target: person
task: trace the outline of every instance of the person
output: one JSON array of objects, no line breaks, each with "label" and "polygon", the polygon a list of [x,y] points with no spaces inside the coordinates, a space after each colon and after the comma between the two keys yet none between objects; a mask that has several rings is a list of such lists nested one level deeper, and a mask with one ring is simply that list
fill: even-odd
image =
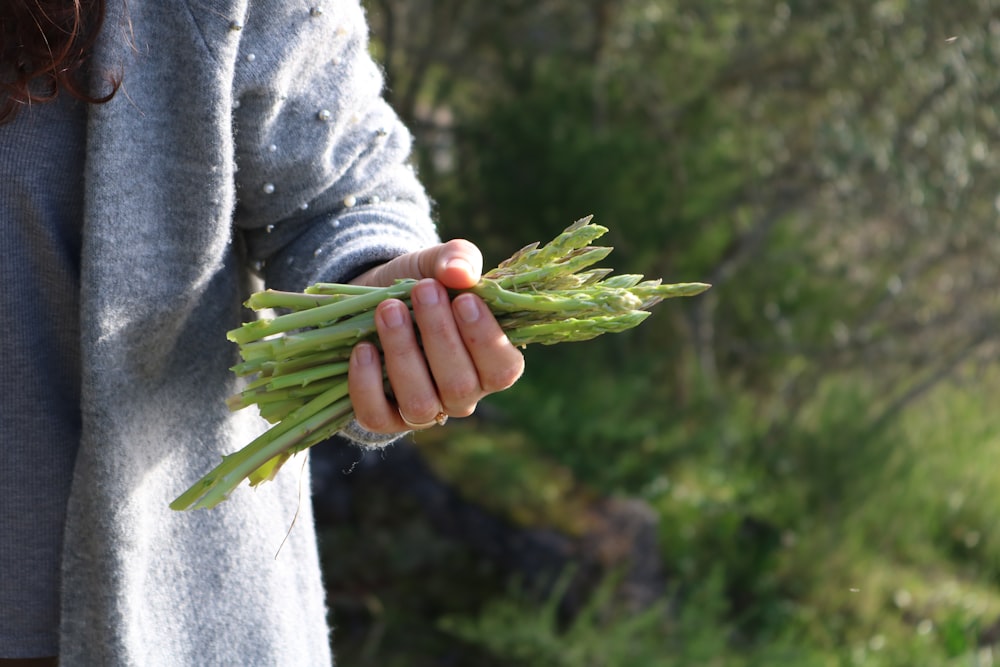
[{"label": "person", "polygon": [[[401,301],[383,302],[376,315],[381,346],[358,344],[350,360],[350,393],[357,419],[342,434],[365,447],[384,446],[406,432],[470,414],[484,396],[514,384],[525,363],[483,303],[470,294],[450,299],[447,289],[470,286],[479,278],[483,257],[471,241],[439,239],[428,198],[410,162],[412,138],[384,99],[381,72],[369,54],[367,21],[358,0],[6,0],[0,11],[0,272],[6,351],[0,398],[0,665],[331,665],[326,605],[308,496],[308,475],[288,466],[273,482],[239,489],[216,509],[173,513],[167,504],[226,454],[240,448],[268,426],[251,410],[228,412],[224,400],[240,387],[230,370],[238,351],[224,336],[247,316],[240,303],[257,285],[297,291],[318,280],[383,285],[405,276],[422,280],[412,294],[415,326]],[[380,355],[392,390],[385,391]]]}]

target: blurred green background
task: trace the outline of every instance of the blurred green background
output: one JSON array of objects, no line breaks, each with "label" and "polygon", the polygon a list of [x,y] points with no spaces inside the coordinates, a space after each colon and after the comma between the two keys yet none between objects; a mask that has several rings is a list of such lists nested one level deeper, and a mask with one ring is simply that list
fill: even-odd
[{"label": "blurred green background", "polygon": [[482,247],[490,267],[530,241],[547,241],[576,219],[590,214],[612,231],[599,242],[616,248],[604,266],[672,281],[705,281],[715,287],[697,298],[664,302],[639,329],[585,343],[526,349],[527,374],[512,390],[486,400],[476,415],[365,457],[354,448],[317,447],[318,511],[337,655],[343,665],[714,666],[986,666],[1000,663],[1000,412],[997,408],[1000,226],[1000,5],[992,1],[842,0],[369,0],[374,52],[387,74],[390,101],[415,133],[419,172],[434,198],[443,236],[471,238]]}]

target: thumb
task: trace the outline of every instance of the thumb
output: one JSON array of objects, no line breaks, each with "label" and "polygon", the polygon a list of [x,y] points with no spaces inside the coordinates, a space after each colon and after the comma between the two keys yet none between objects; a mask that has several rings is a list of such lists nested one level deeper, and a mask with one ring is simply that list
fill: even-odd
[{"label": "thumb", "polygon": [[423,276],[435,278],[447,288],[456,289],[462,289],[474,286],[479,280],[482,274],[483,258],[481,251],[472,243],[463,239],[455,239],[427,250],[425,260],[426,266],[422,267]]},{"label": "thumb", "polygon": [[483,259],[481,251],[472,243],[463,239],[455,239],[450,241],[400,256],[365,273],[353,282],[377,286],[389,285],[400,279],[415,279],[434,278],[443,284],[446,288],[461,289],[472,287],[479,281],[482,271]]}]

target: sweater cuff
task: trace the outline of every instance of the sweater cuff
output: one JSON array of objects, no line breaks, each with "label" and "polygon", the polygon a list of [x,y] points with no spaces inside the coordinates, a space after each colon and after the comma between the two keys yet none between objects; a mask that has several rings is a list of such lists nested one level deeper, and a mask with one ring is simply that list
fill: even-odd
[{"label": "sweater cuff", "polygon": [[410,205],[383,203],[375,206],[343,211],[334,216],[312,221],[306,231],[271,255],[265,266],[265,280],[268,287],[281,290],[299,291],[317,282],[346,282],[368,269],[407,253],[434,245],[440,241],[433,224],[424,214],[417,213]]},{"label": "sweater cuff", "polygon": [[367,449],[379,449],[390,445],[396,442],[411,431],[407,431],[391,434],[374,433],[367,430],[360,426],[356,420],[351,420],[351,422],[341,430],[340,434],[347,439],[360,446]]}]

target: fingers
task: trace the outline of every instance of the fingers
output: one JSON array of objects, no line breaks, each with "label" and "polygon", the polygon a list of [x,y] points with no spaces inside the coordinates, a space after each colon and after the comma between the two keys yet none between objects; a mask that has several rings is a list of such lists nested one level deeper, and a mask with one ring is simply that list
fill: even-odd
[{"label": "fingers", "polygon": [[469,288],[475,285],[481,276],[483,260],[481,252],[475,245],[465,239],[455,239],[416,253],[415,260],[419,269],[419,278],[433,278],[441,282],[446,288],[457,289]]},{"label": "fingers", "polygon": [[444,286],[436,280],[423,280],[415,286],[412,295],[414,327],[405,304],[395,300],[386,300],[376,309],[376,324],[393,399],[386,395],[377,348],[367,343],[355,346],[348,378],[357,421],[371,432],[388,433],[432,426],[448,415],[462,417],[470,415],[484,396],[510,387],[523,372],[524,362],[520,351],[513,347],[485,303],[473,294],[462,294],[450,302]]},{"label": "fingers", "polygon": [[504,390],[512,386],[522,375],[524,368],[524,359],[522,353],[512,345],[500,326],[484,302],[477,296],[467,293],[455,298],[451,305],[465,348],[470,356],[478,378],[480,388],[484,395]]},{"label": "fingers", "polygon": [[[463,417],[472,414],[477,403],[484,395],[472,356],[465,346],[446,291],[441,284],[433,280],[423,280],[416,285],[411,294],[415,319],[421,335],[423,350],[437,390],[437,396],[445,413],[452,416]],[[408,409],[403,413],[410,419]]]},{"label": "fingers", "polygon": [[409,311],[401,301],[390,300],[380,304],[376,311],[376,325],[383,350],[385,369],[402,419],[414,424],[423,424],[433,422],[437,414],[442,411],[442,406],[411,320]]},{"label": "fingers", "polygon": [[[373,432],[388,433],[410,430],[414,425],[433,424],[442,409],[434,383],[416,337],[408,308],[400,301],[392,299],[382,302],[376,309],[376,326],[384,357],[379,360],[375,346],[366,343],[357,345],[352,353],[348,382],[356,419],[362,426]],[[382,363],[396,399],[386,396],[382,375]],[[369,365],[368,352],[357,349],[363,345],[376,352],[374,364]]]},{"label": "fingers", "polygon": [[483,258],[477,247],[468,242],[460,240],[454,240],[444,245],[435,260],[434,272],[432,276],[442,283],[446,288],[455,289],[461,289],[473,287],[481,278]]},{"label": "fingers", "polygon": [[396,433],[409,430],[396,409],[394,404],[390,402],[385,393],[381,360],[377,349],[373,343],[364,342],[356,344],[351,354],[348,377],[349,390],[356,420],[361,426],[374,433]]},{"label": "fingers", "polygon": [[368,271],[352,281],[356,284],[375,286],[387,286],[397,280],[410,278],[414,279],[435,278],[448,288],[457,289],[472,287],[481,277],[483,261],[482,254],[476,246],[467,240],[456,239],[432,247],[403,255]]}]

